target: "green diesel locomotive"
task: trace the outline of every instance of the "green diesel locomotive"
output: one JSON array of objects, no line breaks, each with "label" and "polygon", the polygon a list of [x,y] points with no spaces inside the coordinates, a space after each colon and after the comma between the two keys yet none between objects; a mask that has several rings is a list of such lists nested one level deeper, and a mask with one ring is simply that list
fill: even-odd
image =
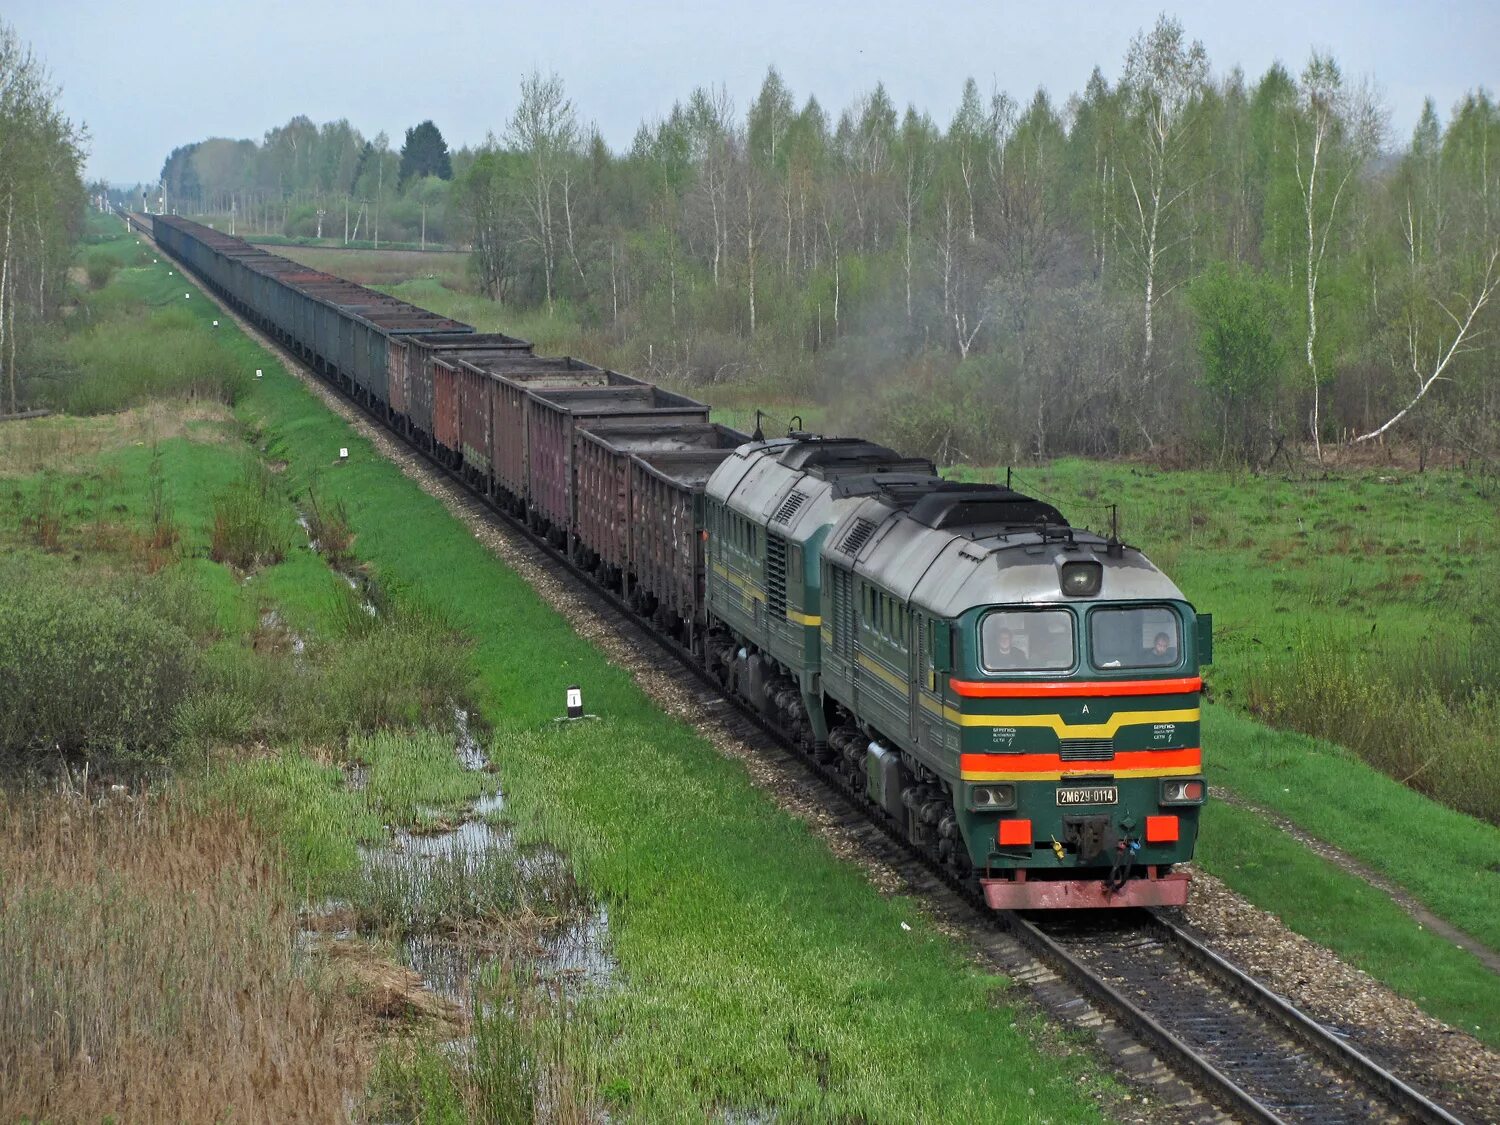
[{"label": "green diesel locomotive", "polygon": [[963,878],[978,878],[990,907],[1008,909],[1181,905],[1187,898],[1187,875],[1174,868],[1191,858],[1205,793],[1199,737],[1200,667],[1211,659],[1211,624],[1139,550],[1072,526],[1053,506],[1002,487],[946,482],[931,465],[866,441],[797,435],[742,445],[707,480],[702,523],[706,557],[707,659],[727,688],[745,697],[814,754],[832,762],[914,841]]}]

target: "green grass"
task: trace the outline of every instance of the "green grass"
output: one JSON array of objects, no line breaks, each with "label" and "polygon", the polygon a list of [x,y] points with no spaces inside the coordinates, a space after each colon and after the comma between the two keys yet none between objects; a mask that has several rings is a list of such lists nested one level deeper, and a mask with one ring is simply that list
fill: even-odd
[{"label": "green grass", "polygon": [[281,245],[269,247],[271,251],[314,268],[366,285],[393,285],[413,279],[425,279],[456,287],[462,286],[467,278],[469,255],[465,253],[423,251],[416,247],[396,249],[346,249],[327,247]]},{"label": "green grass", "polygon": [[[1039,468],[1017,468],[1017,487],[1054,500],[1075,523],[1101,530],[1109,528],[1108,504],[1118,504],[1121,537],[1147,551],[1197,605],[1214,613],[1216,637],[1213,683],[1220,696],[1237,700],[1247,674],[1263,658],[1285,657],[1309,629],[1350,637],[1376,637],[1412,645],[1431,635],[1466,642],[1482,581],[1493,572],[1488,558],[1500,542],[1500,486],[1460,471],[1434,470],[1421,474],[1382,468],[1333,472],[1313,480],[1225,472],[1160,470],[1123,464],[1064,460]],[[959,479],[1004,479],[1004,468],[957,470]]]},{"label": "green grass", "polygon": [[[1494,1047],[1500,1049],[1500,989],[1494,988],[1494,978],[1473,956],[1413,924],[1408,915],[1382,892],[1354,876],[1330,868],[1297,842],[1271,831],[1261,817],[1220,802],[1206,807],[1198,849],[1200,863],[1256,903],[1273,912],[1292,929],[1338,951],[1343,958],[1416,1002],[1420,1007]],[[1395,851],[1401,843],[1391,839],[1389,846]]]},{"label": "green grass", "polygon": [[[1500,949],[1500,830],[1450,809],[1386,777],[1336,745],[1293,733],[1272,731],[1225,707],[1207,706],[1204,713],[1204,747],[1210,782],[1225,785],[1251,802],[1280,813],[1312,835],[1337,846],[1409,890],[1421,902],[1493,949]],[[1272,826],[1265,825],[1267,836],[1280,836]]]},{"label": "green grass", "polygon": [[492,774],[460,768],[455,753],[455,737],[452,731],[385,732],[351,739],[347,752],[349,759],[369,768],[365,796],[372,809],[390,825],[404,827],[424,826],[447,819],[461,819],[464,808],[476,798],[495,792],[499,785]]},{"label": "green grass", "polygon": [[342,771],[334,766],[321,764],[298,752],[285,752],[272,757],[230,763],[215,772],[204,782],[204,799],[216,803],[225,802],[251,815],[280,845],[292,878],[310,901],[345,892],[359,873],[359,845],[378,843],[387,838],[381,817],[366,805],[361,796],[345,787]]}]

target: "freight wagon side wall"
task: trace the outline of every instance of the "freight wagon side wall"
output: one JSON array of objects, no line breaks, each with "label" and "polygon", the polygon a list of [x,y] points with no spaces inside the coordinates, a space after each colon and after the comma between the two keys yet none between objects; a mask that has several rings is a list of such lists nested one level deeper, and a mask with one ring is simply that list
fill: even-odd
[{"label": "freight wagon side wall", "polygon": [[581,430],[575,447],[577,495],[576,512],[576,531],[582,545],[599,556],[606,565],[622,570],[628,568],[630,529],[629,505],[630,457],[629,452],[611,444],[607,438]]},{"label": "freight wagon side wall", "polygon": [[482,371],[467,363],[458,365],[460,443],[465,464],[485,478],[491,473],[491,457],[492,397],[496,382]]},{"label": "freight wagon side wall", "polygon": [[386,339],[387,394],[390,411],[397,418],[405,418],[408,411],[407,384],[407,363],[408,345],[398,337],[393,336]]},{"label": "freight wagon side wall", "polygon": [[518,502],[524,502],[527,497],[527,463],[526,390],[522,385],[502,379],[497,383],[492,399],[492,464],[496,485]]},{"label": "freight wagon side wall", "polygon": [[432,432],[435,445],[457,455],[461,446],[459,426],[459,412],[457,374],[453,366],[441,359],[434,359],[430,366],[432,375],[433,405]]},{"label": "freight wagon side wall", "polygon": [[659,607],[696,626],[704,624],[704,553],[700,533],[703,487],[663,476],[642,459],[632,458],[630,490],[632,541],[631,565],[638,591],[656,598]]}]

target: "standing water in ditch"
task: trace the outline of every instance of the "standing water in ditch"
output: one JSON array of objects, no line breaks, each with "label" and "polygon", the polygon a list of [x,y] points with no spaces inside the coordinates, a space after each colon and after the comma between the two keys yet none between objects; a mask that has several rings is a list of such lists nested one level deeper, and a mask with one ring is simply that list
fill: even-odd
[{"label": "standing water in ditch", "polygon": [[[312,924],[346,939],[356,934],[392,941],[427,989],[470,1015],[478,976],[490,966],[520,971],[549,993],[572,998],[581,988],[606,986],[612,978],[607,911],[576,882],[564,857],[544,845],[520,845],[504,822],[505,802],[496,770],[475,732],[467,709],[452,707],[450,733],[429,732],[418,736],[380,735],[352,740],[344,769],[347,787],[365,795],[371,809],[386,822],[388,837],[360,849],[360,869],[348,902],[326,904]],[[332,531],[327,513],[297,518],[310,543],[350,588],[364,616],[383,621],[382,597],[346,552],[350,537],[341,511]]]},{"label": "standing water in ditch", "polygon": [[430,761],[438,747],[436,735],[417,740],[384,735],[354,742],[350,750],[369,759],[350,763],[345,769],[346,784],[369,795],[371,806],[390,812],[390,838],[361,848],[361,869],[348,903],[328,903],[319,915],[340,924],[340,938],[357,934],[393,940],[426,988],[470,1014],[478,975],[491,965],[522,974],[547,993],[571,999],[583,988],[607,986],[612,977],[607,911],[577,883],[563,857],[547,846],[520,845],[503,821],[504,798],[490,760],[470,729],[467,713],[456,710],[454,735],[441,750],[462,769],[441,786],[448,794],[476,793],[439,804],[403,798],[401,775]]}]

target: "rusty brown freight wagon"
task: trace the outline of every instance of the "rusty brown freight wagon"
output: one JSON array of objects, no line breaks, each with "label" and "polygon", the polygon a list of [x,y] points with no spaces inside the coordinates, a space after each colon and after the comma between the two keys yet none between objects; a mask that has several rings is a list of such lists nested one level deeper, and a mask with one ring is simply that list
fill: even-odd
[{"label": "rusty brown freight wagon", "polygon": [[[405,337],[400,341],[401,391],[392,391],[393,412],[406,418],[406,430],[425,442],[433,436],[434,385],[431,367],[433,359],[438,355],[463,359],[472,353],[530,355],[531,343],[502,334],[472,333],[465,335],[416,335]],[[401,408],[395,407],[399,397]]]},{"label": "rusty brown freight wagon", "polygon": [[596,566],[604,580],[624,593],[623,579],[629,572],[632,531],[630,487],[632,455],[702,450],[730,450],[750,440],[746,435],[715,423],[648,421],[592,423],[579,431],[575,449],[575,530],[587,564]]},{"label": "rusty brown freight wagon", "polygon": [[676,632],[682,641],[692,643],[705,623],[705,546],[698,529],[702,526],[704,488],[708,478],[733,451],[733,447],[675,452],[650,453],[630,458],[631,544],[630,570],[634,577],[628,596],[643,612],[653,613],[659,624]]},{"label": "rusty brown freight wagon", "polygon": [[527,496],[528,463],[527,402],[531,389],[548,389],[643,385],[639,380],[568,357],[518,356],[486,362],[484,369],[498,380],[492,398],[492,471],[497,497],[508,502],[513,511],[522,512]]},{"label": "rusty brown freight wagon", "polygon": [[456,466],[460,448],[457,368],[447,357],[440,355],[433,358],[430,365],[433,393],[432,416],[432,434],[434,450],[445,464]]},{"label": "rusty brown freight wagon", "polygon": [[558,542],[574,527],[574,450],[580,427],[604,421],[708,422],[709,406],[650,384],[532,390],[526,400],[527,473],[526,500],[536,523],[547,528]]}]

